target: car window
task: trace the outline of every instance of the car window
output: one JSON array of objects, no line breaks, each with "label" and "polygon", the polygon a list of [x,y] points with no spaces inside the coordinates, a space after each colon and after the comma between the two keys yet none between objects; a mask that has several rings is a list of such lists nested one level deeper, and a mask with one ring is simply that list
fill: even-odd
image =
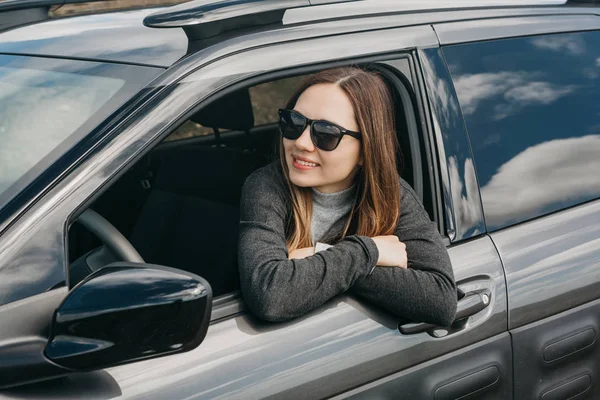
[{"label": "car window", "polygon": [[[277,110],[285,105],[295,86],[304,76],[297,76],[295,77],[280,79],[253,86],[248,89],[254,121],[254,126],[259,126],[278,122],[278,117]],[[211,135],[215,132],[213,128],[204,126],[196,121],[188,120],[165,139],[166,142],[202,136]],[[218,127],[220,133],[225,133],[232,130]]]},{"label": "car window", "polygon": [[58,149],[63,146],[69,147],[96,126],[98,122],[105,118],[143,85],[147,84],[157,72],[149,73],[143,68],[109,65],[99,63],[67,60],[55,60],[16,56],[0,55],[0,161],[0,208],[67,149]]},{"label": "car window", "polygon": [[597,176],[600,166],[600,32],[584,32],[518,38],[449,46],[443,49],[455,86],[471,141],[488,231],[494,230],[600,197],[600,181]]}]

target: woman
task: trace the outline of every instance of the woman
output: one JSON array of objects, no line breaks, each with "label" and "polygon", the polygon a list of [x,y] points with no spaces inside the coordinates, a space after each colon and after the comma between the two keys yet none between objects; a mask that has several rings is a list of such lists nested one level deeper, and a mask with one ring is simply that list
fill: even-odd
[{"label": "woman", "polygon": [[454,318],[457,296],[451,263],[440,236],[412,189],[398,176],[396,158],[398,147],[393,117],[391,96],[386,85],[377,74],[357,68],[339,68],[321,72],[307,78],[290,99],[285,109],[279,111],[281,132],[279,160],[256,171],[247,179],[242,190],[239,253],[239,263],[242,294],[249,308],[258,316],[267,320],[280,321],[302,315],[342,292],[349,291],[412,321],[448,326]]}]

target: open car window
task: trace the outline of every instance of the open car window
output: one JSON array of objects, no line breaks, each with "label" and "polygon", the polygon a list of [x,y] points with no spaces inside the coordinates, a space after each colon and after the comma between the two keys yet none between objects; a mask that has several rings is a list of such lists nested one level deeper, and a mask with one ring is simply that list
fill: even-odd
[{"label": "open car window", "polygon": [[[278,119],[277,109],[283,107],[296,86],[305,76],[296,76],[267,82],[253,86],[248,89],[249,97],[253,119],[253,126],[256,127],[264,125],[276,123]],[[220,133],[228,132],[232,129],[224,129],[221,127],[212,127],[206,126],[197,120],[189,120],[182,125],[166,138],[166,142],[214,134],[214,128],[218,128]],[[238,119],[241,116],[234,113],[228,117],[233,120]]]}]

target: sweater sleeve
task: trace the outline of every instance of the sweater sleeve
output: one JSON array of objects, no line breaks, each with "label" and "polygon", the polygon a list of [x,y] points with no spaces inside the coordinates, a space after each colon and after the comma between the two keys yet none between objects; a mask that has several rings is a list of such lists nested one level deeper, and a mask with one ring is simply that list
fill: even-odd
[{"label": "sweater sleeve", "polygon": [[457,292],[450,258],[438,231],[410,186],[402,180],[401,208],[400,217],[395,234],[401,242],[405,243],[408,261],[408,268],[388,267],[376,267],[371,275],[359,279],[350,291],[402,317],[414,322],[426,322],[441,326],[449,326],[453,321],[457,304]]},{"label": "sweater sleeve", "polygon": [[241,200],[240,233],[238,255],[241,289],[245,302],[253,313],[262,319],[274,321],[281,321],[301,315],[317,307],[338,294],[347,290],[360,278],[366,276],[376,264],[378,257],[377,247],[371,238],[359,236],[349,236],[339,243],[325,251],[320,252],[306,258],[289,260],[285,236],[286,210],[282,184],[274,173],[272,165],[258,170],[249,177],[243,186]]}]

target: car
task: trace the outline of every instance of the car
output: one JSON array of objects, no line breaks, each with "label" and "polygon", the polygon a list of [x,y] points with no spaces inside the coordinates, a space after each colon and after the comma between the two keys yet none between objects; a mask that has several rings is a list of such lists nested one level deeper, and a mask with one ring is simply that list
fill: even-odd
[{"label": "car", "polygon": [[[398,399],[595,399],[600,397],[600,191],[600,13],[598,1],[512,0],[433,1],[205,0],[162,2],[163,6],[93,12],[100,3],[71,0],[0,1],[0,244],[0,398],[303,399],[307,398]],[[357,65],[379,72],[393,92],[402,163],[398,170],[415,191],[442,236],[450,254],[459,291],[457,316],[449,328],[406,320],[350,294],[342,294],[304,316],[285,322],[265,322],[248,311],[239,290],[237,251],[240,191],[247,176],[276,157],[277,111],[301,76],[331,67]]]}]

